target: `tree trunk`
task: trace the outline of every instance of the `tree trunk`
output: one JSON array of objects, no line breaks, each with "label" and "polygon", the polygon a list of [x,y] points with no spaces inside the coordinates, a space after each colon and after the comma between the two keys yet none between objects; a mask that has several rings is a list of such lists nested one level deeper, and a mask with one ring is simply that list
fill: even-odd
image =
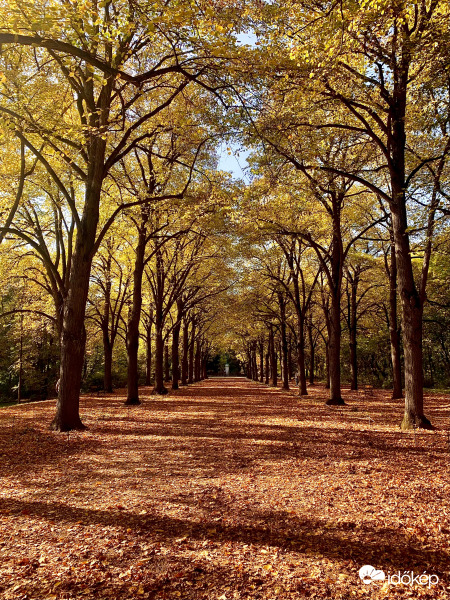
[{"label": "tree trunk", "polygon": [[175,390],[179,388],[179,378],[180,374],[179,363],[179,341],[181,325],[182,315],[182,305],[177,301],[178,309],[177,316],[177,320],[174,326],[172,334],[172,389]]},{"label": "tree trunk", "polygon": [[402,388],[401,356],[400,345],[400,328],[398,323],[397,304],[397,269],[394,240],[392,240],[390,254],[391,258],[388,272],[389,280],[389,329],[391,352],[392,372],[393,382],[392,399],[399,399],[403,397]]},{"label": "tree trunk", "polygon": [[392,216],[398,272],[398,281],[401,292],[403,341],[405,369],[405,411],[401,425],[402,429],[410,429],[416,427],[427,429],[432,429],[431,423],[425,416],[423,410],[423,365],[422,342],[422,308],[419,296],[415,284],[409,245],[406,220],[406,209],[403,205],[399,208],[400,202],[395,202],[393,206]]},{"label": "tree trunk", "polygon": [[146,339],[146,386],[150,386],[152,381],[151,377],[152,361],[152,348],[151,344],[152,338],[152,320],[153,316],[152,311],[149,320],[147,324]]},{"label": "tree trunk", "polygon": [[341,335],[340,312],[340,295],[336,297],[336,295],[332,293],[331,304],[330,325],[328,349],[329,376],[330,380],[330,397],[326,404],[329,405],[343,405],[345,404],[341,396],[340,369],[340,351]]},{"label": "tree trunk", "polygon": [[329,344],[328,341],[325,345],[325,349],[326,369],[326,383],[325,385],[326,389],[330,389],[330,371],[329,350]]},{"label": "tree trunk", "polygon": [[260,372],[260,376],[259,380],[262,384],[264,381],[264,345],[262,341],[261,341],[259,345],[259,354]]},{"label": "tree trunk", "polygon": [[208,350],[204,355],[202,361],[202,377],[204,380],[208,379],[207,367],[208,359]]},{"label": "tree trunk", "polygon": [[284,336],[283,333],[283,325],[282,328],[282,341],[281,345],[282,357],[283,382],[283,386],[282,386],[284,390],[290,390],[289,384],[289,380],[288,357],[288,352],[286,335],[285,326],[284,329]]},{"label": "tree trunk", "polygon": [[195,344],[196,328],[195,321],[192,321],[191,336],[189,347],[189,357],[188,382],[189,384],[193,383],[194,379],[194,354]]},{"label": "tree trunk", "polygon": [[20,333],[19,356],[19,373],[17,389],[17,402],[20,402],[22,398],[23,376],[23,313],[21,313],[20,318]]},{"label": "tree trunk", "polygon": [[351,383],[350,390],[358,390],[358,379],[357,356],[357,297],[358,279],[356,275],[351,283],[350,310],[349,337],[350,356],[351,378]]},{"label": "tree trunk", "polygon": [[405,128],[406,104],[410,57],[406,45],[398,69],[398,75],[395,82],[393,94],[395,101],[391,107],[392,130],[391,149],[392,156],[390,173],[392,196],[391,207],[392,227],[394,236],[396,260],[402,310],[402,325],[405,375],[405,410],[401,425],[402,429],[410,429],[414,427],[432,429],[432,425],[423,413],[423,364],[422,343],[423,305],[415,283],[410,248],[408,229],[405,190],[405,159],[406,137]]},{"label": "tree trunk", "polygon": [[199,339],[197,337],[194,364],[194,381],[196,382],[200,381],[201,372],[200,372],[201,350],[201,343]]},{"label": "tree trunk", "polygon": [[353,390],[358,390],[357,361],[357,343],[356,334],[352,329],[350,332],[350,343],[349,341],[350,355],[351,378],[350,389]]},{"label": "tree trunk", "polygon": [[164,378],[165,382],[169,382],[170,380],[170,370],[169,353],[169,349],[168,344],[165,344],[164,351]]},{"label": "tree trunk", "polygon": [[271,374],[271,387],[277,387],[278,378],[277,367],[277,357],[275,347],[273,329],[271,325],[270,332],[269,342],[270,348],[270,352]]},{"label": "tree trunk", "polygon": [[162,307],[157,306],[155,309],[155,325],[156,333],[155,356],[155,378],[154,387],[151,394],[158,395],[163,395],[168,393],[167,389],[164,385],[164,347],[163,328]]},{"label": "tree trunk", "polygon": [[265,356],[265,366],[266,364],[265,373],[265,384],[267,385],[269,384],[270,374],[270,355],[268,352]]},{"label": "tree trunk", "polygon": [[138,360],[139,338],[139,328],[141,315],[142,301],[142,283],[146,245],[147,229],[147,224],[149,217],[148,207],[141,209],[141,222],[139,227],[133,277],[133,290],[132,305],[129,314],[127,329],[126,343],[128,363],[127,384],[127,396],[126,405],[140,405],[138,386],[139,382]]},{"label": "tree trunk", "polygon": [[106,263],[104,275],[105,280],[104,287],[104,308],[101,320],[101,325],[103,342],[104,358],[104,383],[103,387],[106,392],[112,392],[112,351],[113,351],[110,334],[111,302],[111,272],[112,254],[108,245],[108,257]]},{"label": "tree trunk", "polygon": [[315,350],[312,329],[312,325],[311,320],[308,320],[308,331],[309,347],[310,353],[309,376],[309,383],[314,386],[315,363]]},{"label": "tree trunk", "polygon": [[288,343],[288,379],[291,380],[293,379],[292,357],[292,341],[291,336],[289,336]]},{"label": "tree trunk", "polygon": [[[91,267],[96,238],[96,233],[99,217],[99,210],[103,178],[106,142],[101,136],[91,132],[88,151],[89,156],[83,212],[78,226],[74,252],[72,257],[68,290],[64,303],[61,338],[60,384],[55,416],[51,424],[51,428],[58,431],[80,430],[85,429],[79,414],[79,397],[85,353],[86,336],[85,325],[85,312],[90,280]],[[92,115],[91,125],[99,125],[108,119],[108,104],[112,87],[112,81],[110,77],[102,91],[102,102],[97,115]]]},{"label": "tree trunk", "polygon": [[294,304],[296,312],[297,322],[297,365],[298,377],[299,395],[307,395],[306,373],[305,360],[305,343],[304,322],[305,306],[302,305],[299,282],[299,273],[294,271],[293,264],[291,264],[291,271],[294,288]]},{"label": "tree trunk", "polygon": [[298,349],[298,357],[299,391],[299,395],[308,395],[307,387],[306,374],[305,362],[305,358],[304,337],[299,336],[299,342],[297,347]]},{"label": "tree trunk", "polygon": [[81,421],[79,413],[79,398],[85,354],[86,333],[84,323],[86,305],[89,287],[92,258],[92,250],[94,246],[96,229],[98,221],[98,212],[101,184],[101,179],[87,186],[85,207],[76,240],[71,270],[69,288],[64,307],[61,341],[60,384],[55,416],[51,425],[52,430],[59,431],[82,430],[86,428]]},{"label": "tree trunk", "polygon": [[185,317],[183,321],[183,346],[181,366],[181,385],[187,385],[188,381],[188,362],[189,340],[189,320]]},{"label": "tree trunk", "polygon": [[112,359],[113,349],[111,345],[109,340],[109,336],[104,336],[103,340],[104,356],[104,390],[107,392],[112,393]]},{"label": "tree trunk", "polygon": [[253,364],[252,373],[252,379],[257,382],[259,378],[258,375],[257,357],[256,350],[256,341],[253,345],[252,350],[252,366]]}]

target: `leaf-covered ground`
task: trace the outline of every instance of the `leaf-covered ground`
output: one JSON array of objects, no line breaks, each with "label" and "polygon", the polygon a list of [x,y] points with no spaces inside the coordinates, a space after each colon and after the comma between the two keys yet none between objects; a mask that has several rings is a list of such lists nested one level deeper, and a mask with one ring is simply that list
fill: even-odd
[{"label": "leaf-covered ground", "polygon": [[[402,402],[389,400],[388,392],[377,391],[372,395],[345,392],[348,406],[341,408],[324,407],[325,389],[314,386],[306,399],[240,378],[210,379],[162,398],[151,397],[144,387],[141,407],[125,407],[120,393],[99,398],[83,397],[82,414],[89,431],[62,435],[48,430],[55,403],[43,402],[0,410],[0,597],[9,600],[91,598],[120,600],[177,598],[214,600],[259,599],[450,598],[450,442],[447,435],[450,413],[449,396],[426,398],[427,414],[439,428],[434,432],[400,432]],[[413,570],[415,578],[425,572],[439,577],[438,585],[393,585],[386,582],[363,584],[357,574],[362,565],[371,565],[391,575]]]}]

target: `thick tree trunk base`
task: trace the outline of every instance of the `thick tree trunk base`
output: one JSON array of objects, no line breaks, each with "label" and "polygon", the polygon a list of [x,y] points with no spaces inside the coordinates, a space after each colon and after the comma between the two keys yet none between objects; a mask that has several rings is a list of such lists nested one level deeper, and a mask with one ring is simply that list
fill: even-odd
[{"label": "thick tree trunk base", "polygon": [[88,428],[82,422],[80,418],[74,423],[68,424],[58,417],[55,417],[53,421],[51,422],[50,429],[54,431],[60,432],[79,431],[87,430]]},{"label": "thick tree trunk base", "polygon": [[168,394],[168,389],[164,387],[158,389],[156,388],[154,388],[151,393],[153,395],[164,395]]},{"label": "thick tree trunk base", "polygon": [[140,400],[137,398],[128,398],[125,403],[123,404],[131,406],[132,405],[136,406],[141,404]]},{"label": "thick tree trunk base", "polygon": [[424,416],[418,417],[411,414],[405,414],[401,423],[400,427],[404,430],[410,430],[414,429],[414,426],[419,429],[434,430],[435,428],[428,419]]},{"label": "thick tree trunk base", "polygon": [[346,405],[346,404],[342,397],[338,397],[340,398],[331,398],[327,400],[325,404],[328,406],[341,406]]},{"label": "thick tree trunk base", "polygon": [[398,400],[403,399],[403,396],[402,392],[399,392],[393,391],[391,398],[393,400]]}]

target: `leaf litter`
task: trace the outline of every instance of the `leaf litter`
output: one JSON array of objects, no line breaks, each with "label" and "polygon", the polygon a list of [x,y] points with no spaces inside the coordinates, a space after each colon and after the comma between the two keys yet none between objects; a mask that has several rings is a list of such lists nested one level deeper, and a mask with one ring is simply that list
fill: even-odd
[{"label": "leaf litter", "polygon": [[[345,389],[346,406],[338,409],[325,406],[326,392],[322,386],[311,387],[307,398],[240,378],[212,378],[161,398],[150,396],[150,388],[141,389],[143,405],[131,408],[124,406],[124,390],[102,397],[82,396],[81,411],[88,431],[60,434],[47,430],[55,408],[52,401],[2,409],[0,429],[0,597],[6,600],[135,599],[276,600],[309,598],[316,599],[450,598],[450,469],[448,397],[435,395],[426,399],[427,414],[438,428],[432,432],[402,432],[398,427],[403,412],[402,401],[390,401],[388,391],[375,390],[369,397]],[[364,564],[391,575],[407,573],[437,575],[439,583],[430,585],[391,584],[388,579],[364,585],[357,573]]]}]

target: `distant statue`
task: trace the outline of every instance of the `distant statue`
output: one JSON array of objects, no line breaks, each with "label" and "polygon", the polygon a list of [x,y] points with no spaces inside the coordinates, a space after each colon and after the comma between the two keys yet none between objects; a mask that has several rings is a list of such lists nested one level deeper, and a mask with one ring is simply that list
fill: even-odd
[{"label": "distant statue", "polygon": [[60,385],[60,381],[61,382],[60,378],[59,378],[56,383],[55,387],[56,391],[56,392],[59,396]]},{"label": "distant statue", "polygon": [[225,365],[225,375],[228,376],[229,374],[229,372],[230,368],[228,363],[226,364]]}]

